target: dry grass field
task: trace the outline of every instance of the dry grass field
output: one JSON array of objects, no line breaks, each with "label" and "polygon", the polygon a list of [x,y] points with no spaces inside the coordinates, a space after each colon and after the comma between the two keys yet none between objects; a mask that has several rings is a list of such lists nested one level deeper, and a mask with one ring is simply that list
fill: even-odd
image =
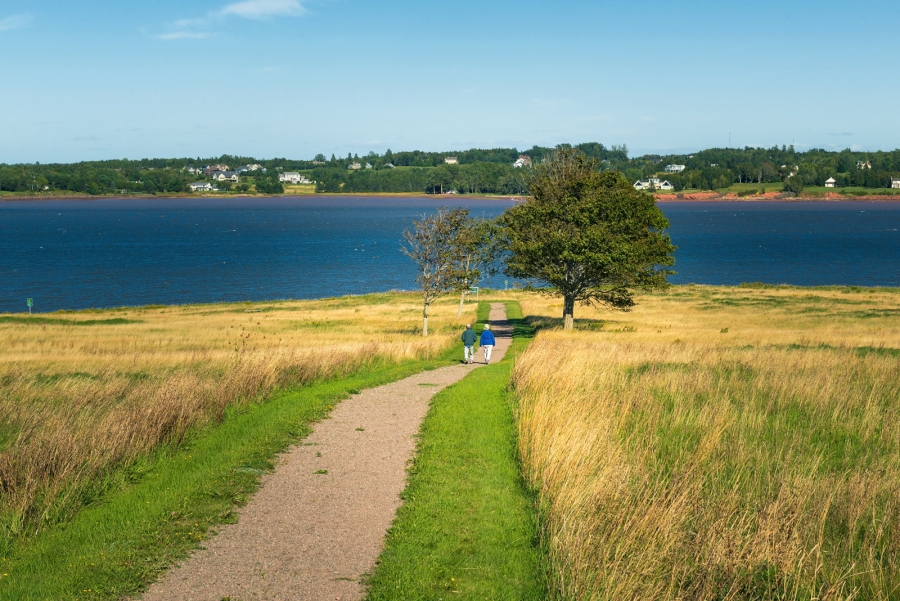
[{"label": "dry grass field", "polygon": [[621,600],[650,599],[900,599],[900,292],[858,289],[725,288],[690,286],[642,297],[632,313],[604,313],[580,307],[574,334],[559,331],[561,303],[534,297],[522,297],[523,312],[544,328],[514,367],[513,382],[519,397],[519,443],[526,479],[538,490],[554,598]]},{"label": "dry grass field", "polygon": [[130,308],[37,315],[0,315],[0,526],[7,541],[65,519],[96,491],[111,468],[129,464],[165,443],[178,443],[193,428],[221,418],[231,405],[260,401],[277,388],[340,376],[367,365],[437,357],[457,338],[461,319],[456,318],[456,302],[451,298],[433,307],[433,335],[423,339],[419,334],[421,307],[414,294],[386,294],[311,301]]}]

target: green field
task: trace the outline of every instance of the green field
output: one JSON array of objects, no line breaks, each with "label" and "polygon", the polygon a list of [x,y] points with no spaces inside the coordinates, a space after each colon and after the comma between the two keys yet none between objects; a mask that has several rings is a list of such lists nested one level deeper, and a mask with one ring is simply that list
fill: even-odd
[{"label": "green field", "polygon": [[284,184],[284,195],[310,195],[315,194],[316,190],[315,184],[304,184],[298,185]]}]

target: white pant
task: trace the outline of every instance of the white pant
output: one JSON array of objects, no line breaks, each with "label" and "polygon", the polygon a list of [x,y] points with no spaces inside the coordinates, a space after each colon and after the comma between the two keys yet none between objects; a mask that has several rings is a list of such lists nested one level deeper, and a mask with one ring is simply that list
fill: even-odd
[{"label": "white pant", "polygon": [[490,361],[493,345],[484,345],[482,346],[484,353],[485,359],[485,363]]},{"label": "white pant", "polygon": [[475,352],[474,346],[464,346],[464,361],[469,362],[470,360],[474,360]]}]

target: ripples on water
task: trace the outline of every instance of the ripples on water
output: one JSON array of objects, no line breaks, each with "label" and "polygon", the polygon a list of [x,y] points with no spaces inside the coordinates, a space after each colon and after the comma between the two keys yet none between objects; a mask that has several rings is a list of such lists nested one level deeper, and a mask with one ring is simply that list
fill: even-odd
[{"label": "ripples on water", "polygon": [[[176,199],[0,202],[0,311],[24,311],[26,297],[34,297],[36,311],[131,305],[326,297],[415,287],[415,268],[399,250],[402,231],[418,217],[445,204],[464,206],[478,216],[494,217],[513,204],[509,201],[406,198],[338,198],[317,196],[296,198]],[[900,249],[900,203],[769,203],[672,203],[661,205],[672,224],[670,233],[677,246],[675,283],[736,284],[742,282],[900,286],[896,263]],[[486,283],[502,288],[502,276]]]},{"label": "ripples on water", "polygon": [[678,247],[675,269],[680,273],[671,280],[676,283],[735,284],[746,282],[762,282],[775,284],[822,285],[900,286],[900,272],[897,267],[900,249],[900,202],[716,202],[712,203],[664,203],[660,205],[671,222],[670,234]]}]

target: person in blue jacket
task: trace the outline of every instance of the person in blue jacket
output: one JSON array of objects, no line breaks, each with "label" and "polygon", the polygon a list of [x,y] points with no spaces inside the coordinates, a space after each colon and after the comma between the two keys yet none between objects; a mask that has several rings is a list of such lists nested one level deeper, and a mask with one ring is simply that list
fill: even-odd
[{"label": "person in blue jacket", "polygon": [[492,351],[495,344],[495,338],[493,334],[490,330],[490,324],[485,324],[480,340],[480,344],[484,352],[484,364],[489,364]]}]

